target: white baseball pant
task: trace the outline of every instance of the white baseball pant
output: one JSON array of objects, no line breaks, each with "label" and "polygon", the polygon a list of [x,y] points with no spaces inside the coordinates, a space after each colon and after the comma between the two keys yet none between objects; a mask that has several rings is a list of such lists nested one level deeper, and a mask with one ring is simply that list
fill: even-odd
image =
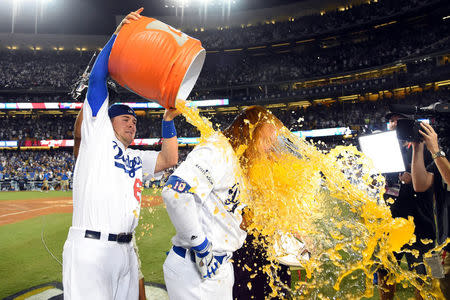
[{"label": "white baseball pant", "polygon": [[220,267],[218,274],[212,278],[203,280],[195,264],[191,259],[189,251],[186,254],[184,258],[177,254],[171,249],[163,265],[164,279],[170,300],[232,300],[232,290],[234,282],[234,275],[232,263],[227,259]]},{"label": "white baseball pant", "polygon": [[138,264],[136,255],[132,242],[125,244],[121,244],[107,240],[108,234],[102,234],[100,240],[85,238],[85,230],[71,227],[69,231],[68,237],[64,245],[63,256],[63,276],[64,300],[75,300],[96,299],[100,300],[123,299],[138,299],[139,294],[138,279]]}]

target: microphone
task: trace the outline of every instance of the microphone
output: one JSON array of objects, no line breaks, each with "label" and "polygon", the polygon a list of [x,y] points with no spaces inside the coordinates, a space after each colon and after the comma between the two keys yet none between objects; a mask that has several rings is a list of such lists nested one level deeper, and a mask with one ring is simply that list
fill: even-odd
[{"label": "microphone", "polygon": [[437,102],[435,103],[430,105],[426,107],[419,108],[419,111],[426,113],[441,113],[441,114],[450,112],[449,105],[448,103]]},{"label": "microphone", "polygon": [[437,102],[435,103],[425,107],[412,106],[412,105],[393,104],[389,105],[390,112],[391,111],[397,113],[407,114],[411,115],[422,114],[445,114],[450,113],[449,104],[447,103]]},{"label": "microphone", "polygon": [[419,111],[417,106],[408,105],[396,104],[390,104],[389,107],[390,111],[396,113],[406,114],[409,115],[418,113],[418,111]]}]

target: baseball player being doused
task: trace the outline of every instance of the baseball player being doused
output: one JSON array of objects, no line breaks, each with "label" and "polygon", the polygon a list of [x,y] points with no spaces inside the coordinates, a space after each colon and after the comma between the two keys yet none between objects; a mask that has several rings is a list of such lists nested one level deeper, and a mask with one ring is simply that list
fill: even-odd
[{"label": "baseball player being doused", "polygon": [[108,110],[108,93],[107,89],[108,59],[117,34],[122,27],[140,18],[141,9],[127,15],[117,28],[114,34],[98,56],[90,76],[88,90],[82,113],[81,138],[74,174],[73,195],[73,219],[63,251],[63,282],[65,299],[138,299],[138,264],[136,254],[131,243],[133,232],[138,223],[140,210],[142,179],[143,174],[152,175],[175,165],[178,159],[178,147],[173,118],[179,113],[174,110],[166,110],[163,119],[162,133],[163,139],[161,152],[133,150],[128,147],[134,140],[136,129],[136,114],[130,107],[123,105],[112,105]]},{"label": "baseball player being doused", "polygon": [[258,155],[264,155],[273,149],[272,145],[277,139],[277,130],[282,127],[282,123],[262,106],[252,106],[241,112],[223,133],[217,133],[194,148],[184,161],[169,178],[163,190],[162,194],[170,218],[176,230],[176,234],[172,239],[173,245],[163,266],[165,282],[170,299],[232,299],[232,290],[234,282],[233,267],[230,261],[233,252],[241,247],[246,237],[246,231],[242,229],[242,211],[244,207],[241,201],[246,191],[242,179],[242,169]]}]

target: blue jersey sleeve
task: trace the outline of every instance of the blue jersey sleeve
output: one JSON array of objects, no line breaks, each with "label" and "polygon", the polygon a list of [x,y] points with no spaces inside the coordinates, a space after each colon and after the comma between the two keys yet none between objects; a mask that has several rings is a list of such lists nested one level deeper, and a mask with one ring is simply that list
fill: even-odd
[{"label": "blue jersey sleeve", "polygon": [[107,87],[108,65],[109,58],[112,47],[116,38],[114,34],[104,47],[97,58],[89,77],[89,83],[87,95],[87,100],[92,111],[94,118],[103,104],[107,97]]}]

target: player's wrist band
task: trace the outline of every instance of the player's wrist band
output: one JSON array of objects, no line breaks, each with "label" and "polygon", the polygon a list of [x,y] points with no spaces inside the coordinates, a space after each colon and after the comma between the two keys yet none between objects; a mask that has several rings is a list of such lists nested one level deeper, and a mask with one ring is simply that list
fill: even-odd
[{"label": "player's wrist band", "polygon": [[206,251],[209,245],[209,242],[207,238],[205,237],[204,241],[201,244],[191,248],[191,249],[202,254],[198,255],[200,257],[206,256],[208,254],[207,251]]},{"label": "player's wrist band", "polygon": [[171,138],[177,135],[176,129],[175,128],[174,121],[167,121],[163,120],[162,123],[162,138],[166,138],[165,139]]}]

